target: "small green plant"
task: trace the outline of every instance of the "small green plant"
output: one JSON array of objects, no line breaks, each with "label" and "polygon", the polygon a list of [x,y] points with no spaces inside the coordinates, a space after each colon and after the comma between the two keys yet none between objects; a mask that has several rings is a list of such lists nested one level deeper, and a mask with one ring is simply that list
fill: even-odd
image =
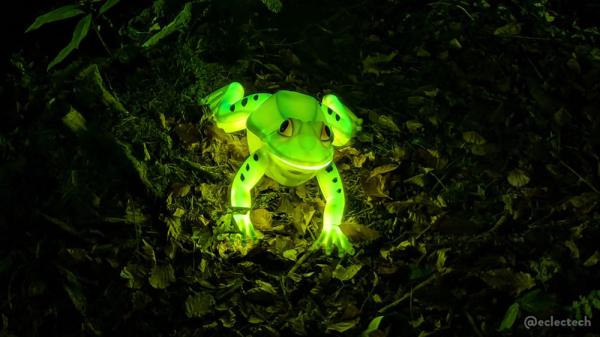
[{"label": "small green plant", "polygon": [[[71,42],[65,47],[47,67],[47,72],[54,66],[62,61],[74,50],[78,48],[80,43],[86,36],[90,27],[94,30],[105,48],[109,55],[112,56],[101,36],[95,23],[96,19],[119,2],[121,0],[83,0],[77,4],[64,6],[47,13],[36,18],[35,22],[25,31],[27,32],[35,30],[47,23],[66,19],[82,15],[85,15],[78,23],[75,28]],[[98,11],[94,7],[94,3],[105,1]]]}]

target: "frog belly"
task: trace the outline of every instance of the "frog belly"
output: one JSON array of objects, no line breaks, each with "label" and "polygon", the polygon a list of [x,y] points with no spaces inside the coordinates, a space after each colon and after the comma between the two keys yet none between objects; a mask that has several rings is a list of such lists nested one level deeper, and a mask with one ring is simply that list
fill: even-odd
[{"label": "frog belly", "polygon": [[[315,177],[316,171],[312,173],[308,173],[304,171],[289,169],[276,165],[271,165],[265,172],[266,175],[280,184],[286,186],[298,186]],[[247,140],[250,153],[253,153],[265,145],[255,134],[248,130],[247,135]],[[276,161],[272,158],[272,164]]]}]

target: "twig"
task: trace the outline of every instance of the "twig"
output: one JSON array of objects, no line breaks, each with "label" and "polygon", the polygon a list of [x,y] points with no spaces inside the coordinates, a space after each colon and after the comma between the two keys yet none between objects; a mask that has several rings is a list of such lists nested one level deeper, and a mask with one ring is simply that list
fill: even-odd
[{"label": "twig", "polygon": [[477,336],[481,337],[485,336],[483,334],[476,325],[474,320],[472,316],[466,310],[464,311],[471,325]]},{"label": "twig", "polygon": [[534,64],[531,60],[530,58],[527,58],[529,62],[532,66],[540,79],[541,80],[543,80],[543,77],[542,76]]},{"label": "twig", "polygon": [[287,275],[289,276],[290,274],[295,272],[300,266],[302,264],[309,258],[316,249],[309,249],[309,251],[303,255],[300,259],[297,260],[295,265],[291,268]]},{"label": "twig", "polygon": [[466,13],[469,18],[473,21],[475,21],[474,19],[465,8],[459,5],[448,3],[443,2],[439,1],[439,2],[431,4],[428,5],[432,5],[440,4],[449,5],[454,5],[459,8]]},{"label": "twig", "polygon": [[600,194],[600,192],[585,179],[581,176],[573,169],[561,160],[560,163],[566,167],[573,173],[576,175],[590,187],[595,193]]},{"label": "twig", "polygon": [[383,313],[393,307],[399,304],[404,300],[412,296],[412,293],[417,290],[427,285],[433,281],[436,277],[436,273],[429,278],[418,285],[413,289],[412,288],[411,292],[406,294],[399,299],[395,301],[383,308],[378,311],[379,313]]}]

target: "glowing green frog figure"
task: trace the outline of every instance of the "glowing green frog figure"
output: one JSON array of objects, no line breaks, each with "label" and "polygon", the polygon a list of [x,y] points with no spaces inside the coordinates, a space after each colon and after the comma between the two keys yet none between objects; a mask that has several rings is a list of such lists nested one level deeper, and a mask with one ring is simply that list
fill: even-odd
[{"label": "glowing green frog figure", "polygon": [[[244,96],[244,90],[241,84],[234,82],[215,91],[203,99],[202,103],[209,105],[218,126],[228,133],[246,129],[250,156],[243,164],[234,178],[231,189],[231,203],[233,207],[251,208],[251,190],[265,174],[283,186],[297,186],[302,184],[316,176],[326,202],[323,220],[323,229],[313,248],[326,244],[326,254],[330,254],[334,245],[338,247],[339,257],[345,253],[354,254],[354,249],[339,227],[342,220],[345,204],[344,190],[339,172],[333,162],[334,146],[343,146],[361,129],[362,120],[357,117],[333,95],[324,95],[322,104],[312,97],[300,93],[288,91],[280,91],[274,94],[263,93]],[[244,214],[235,214],[234,218],[244,239],[248,236],[257,243],[257,237],[248,212]]]}]

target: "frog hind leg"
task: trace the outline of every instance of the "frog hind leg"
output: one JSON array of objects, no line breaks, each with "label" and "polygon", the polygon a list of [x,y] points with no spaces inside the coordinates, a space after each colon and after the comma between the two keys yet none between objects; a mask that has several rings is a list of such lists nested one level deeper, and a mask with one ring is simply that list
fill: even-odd
[{"label": "frog hind leg", "polygon": [[208,104],[218,127],[222,128],[225,132],[229,133],[245,129],[248,116],[262,104],[272,94],[255,94],[244,97],[244,90],[241,84],[237,82],[232,83],[217,90],[202,99],[202,104]]},{"label": "frog hind leg", "polygon": [[362,126],[363,120],[357,117],[351,110],[341,103],[335,95],[325,95],[322,100],[322,104],[321,108],[325,116],[326,122],[333,130],[334,137],[333,144],[335,146],[342,146],[348,143],[349,140],[358,132],[362,130]]}]

